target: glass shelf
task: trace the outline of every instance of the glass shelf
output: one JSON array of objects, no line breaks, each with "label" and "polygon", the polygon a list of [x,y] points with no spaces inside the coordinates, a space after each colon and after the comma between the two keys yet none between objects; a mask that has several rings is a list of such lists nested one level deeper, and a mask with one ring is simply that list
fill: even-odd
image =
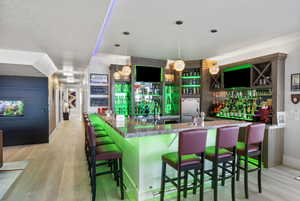
[{"label": "glass shelf", "polygon": [[182,85],[182,87],[187,88],[191,88],[200,87],[202,85]]},{"label": "glass shelf", "polygon": [[194,79],[201,78],[201,76],[183,76],[180,78],[185,79]]},{"label": "glass shelf", "polygon": [[253,121],[253,118],[248,118],[233,116],[229,116],[221,114],[218,114],[215,116],[228,119],[231,119],[242,120],[249,121]]}]

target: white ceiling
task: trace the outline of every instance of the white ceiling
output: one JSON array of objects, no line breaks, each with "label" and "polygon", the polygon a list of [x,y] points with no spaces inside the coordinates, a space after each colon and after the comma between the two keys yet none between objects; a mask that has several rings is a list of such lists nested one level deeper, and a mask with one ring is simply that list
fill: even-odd
[{"label": "white ceiling", "polygon": [[23,0],[0,0],[0,48],[4,49],[21,50],[39,52],[44,52],[52,59],[57,67],[61,68],[65,63],[73,65],[77,69],[86,67],[94,49],[99,31],[108,7],[110,0]]},{"label": "white ceiling", "polygon": [[[177,58],[178,54],[178,41],[180,41],[182,55],[184,59],[196,59],[210,57],[240,48],[251,45],[290,33],[296,32],[300,31],[300,0],[196,0],[135,0],[125,1],[119,0],[113,10],[112,16],[104,36],[104,42],[100,52],[105,53],[138,56],[152,58]],[[183,20],[185,24],[179,27],[174,24],[177,19]],[[132,32],[130,36],[121,35],[123,31],[127,31]],[[215,28],[220,31],[215,34],[210,33],[210,30]],[[113,47],[117,43],[121,44],[121,48]]]}]

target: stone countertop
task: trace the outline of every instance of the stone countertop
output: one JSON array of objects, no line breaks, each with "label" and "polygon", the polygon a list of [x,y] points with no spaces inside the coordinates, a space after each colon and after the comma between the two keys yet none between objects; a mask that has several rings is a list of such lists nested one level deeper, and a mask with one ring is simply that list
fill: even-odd
[{"label": "stone countertop", "polygon": [[243,121],[231,120],[223,120],[205,121],[204,127],[199,126],[201,125],[196,126],[191,123],[182,123],[170,124],[156,125],[144,122],[134,119],[130,118],[126,118],[125,125],[119,126],[116,121],[115,117],[99,116],[117,131],[125,138],[129,138],[149,136],[172,133],[178,133],[182,131],[199,128],[210,129],[215,129],[220,127],[229,126],[234,126],[245,127],[252,123]]}]

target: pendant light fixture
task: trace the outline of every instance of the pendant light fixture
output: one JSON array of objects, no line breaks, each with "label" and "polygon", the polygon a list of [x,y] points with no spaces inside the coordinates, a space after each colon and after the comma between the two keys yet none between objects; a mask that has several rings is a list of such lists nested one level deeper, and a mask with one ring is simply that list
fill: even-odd
[{"label": "pendant light fixture", "polygon": [[121,78],[121,74],[118,72],[114,72],[113,77],[115,80],[120,80]]},{"label": "pendant light fixture", "polygon": [[131,73],[131,67],[128,65],[126,65],[122,67],[122,75],[125,76],[129,76]]},{"label": "pendant light fixture", "polygon": [[[131,71],[131,66],[129,65],[125,65],[123,67],[122,66],[121,75],[125,77],[129,77],[129,74],[130,76],[132,69]],[[128,41],[127,39],[127,43],[125,51],[125,55],[128,56],[127,54],[128,48]],[[130,32],[126,31],[125,32],[124,30],[123,35],[128,36],[130,35]]]},{"label": "pendant light fixture", "polygon": [[[185,69],[185,63],[181,58],[181,51],[180,44],[181,46],[180,41],[180,39],[179,39],[178,40],[178,57],[179,59],[174,62],[173,66],[174,70],[181,72],[182,71]],[[177,22],[176,20],[176,25],[180,26],[181,25],[183,24],[183,21],[178,20]],[[180,35],[178,34],[178,39],[179,38],[179,36]],[[180,33],[179,32],[180,30],[177,32]]]},{"label": "pendant light fixture", "polygon": [[211,60],[205,59],[203,62],[203,66],[204,68],[208,68],[209,72],[211,75],[215,75],[219,73],[220,69],[217,61],[213,60]]},{"label": "pendant light fixture", "polygon": [[209,68],[209,72],[211,75],[215,75],[219,73],[219,66],[218,65],[214,65]]}]

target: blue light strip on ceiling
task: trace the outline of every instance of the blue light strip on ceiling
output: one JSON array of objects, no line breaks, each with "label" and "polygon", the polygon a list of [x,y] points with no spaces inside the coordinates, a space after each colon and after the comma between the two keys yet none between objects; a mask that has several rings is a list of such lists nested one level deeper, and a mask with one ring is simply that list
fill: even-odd
[{"label": "blue light strip on ceiling", "polygon": [[93,56],[95,56],[100,49],[103,41],[105,31],[109,20],[110,20],[112,13],[112,11],[116,4],[117,0],[111,0],[109,5],[104,19],[99,33],[97,37],[96,45],[94,50],[93,52]]}]

